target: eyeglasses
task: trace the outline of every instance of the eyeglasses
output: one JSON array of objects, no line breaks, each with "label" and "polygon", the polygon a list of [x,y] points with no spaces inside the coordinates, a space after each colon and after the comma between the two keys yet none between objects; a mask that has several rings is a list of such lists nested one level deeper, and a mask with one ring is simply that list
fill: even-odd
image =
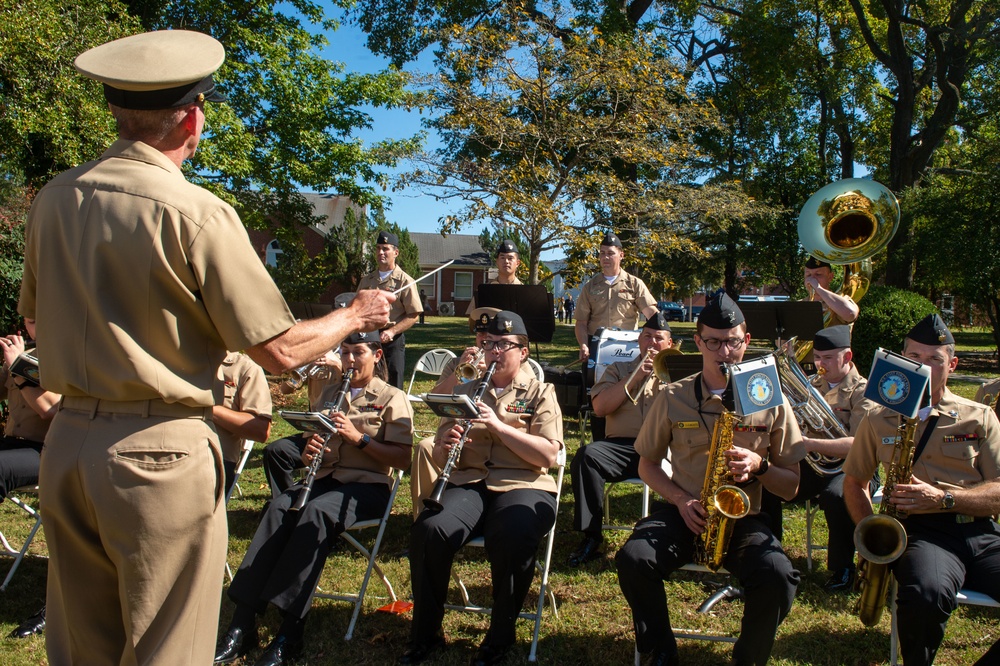
[{"label": "eyeglasses", "polygon": [[515,348],[524,348],[525,345],[505,340],[491,341],[488,340],[483,343],[483,348],[487,351],[494,351],[500,353],[504,353]]},{"label": "eyeglasses", "polygon": [[737,338],[732,338],[725,339],[707,338],[700,338],[708,350],[713,351],[718,351],[724,343],[731,350],[737,350],[744,344],[745,340],[744,338]]}]

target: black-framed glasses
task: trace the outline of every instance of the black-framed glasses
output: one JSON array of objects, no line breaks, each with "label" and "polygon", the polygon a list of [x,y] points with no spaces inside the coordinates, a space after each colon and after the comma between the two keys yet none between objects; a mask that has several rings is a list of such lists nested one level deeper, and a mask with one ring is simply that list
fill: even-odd
[{"label": "black-framed glasses", "polygon": [[745,338],[739,338],[733,337],[728,339],[706,338],[700,338],[708,350],[713,351],[718,351],[724,343],[731,350],[738,350],[745,342]]},{"label": "black-framed glasses", "polygon": [[514,348],[524,348],[525,345],[506,340],[492,341],[488,340],[483,343],[483,348],[487,351],[494,351],[500,353],[504,353]]}]

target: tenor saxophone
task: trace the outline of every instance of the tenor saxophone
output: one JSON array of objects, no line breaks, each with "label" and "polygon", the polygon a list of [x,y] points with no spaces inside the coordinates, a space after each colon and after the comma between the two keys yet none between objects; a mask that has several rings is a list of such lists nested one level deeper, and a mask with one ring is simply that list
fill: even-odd
[{"label": "tenor saxophone", "polygon": [[733,412],[724,409],[716,421],[713,431],[705,477],[700,500],[707,514],[705,531],[700,535],[696,543],[694,561],[714,571],[721,568],[736,521],[750,513],[750,499],[741,488],[731,484],[725,452],[733,447],[734,429],[740,418]]},{"label": "tenor saxophone", "polygon": [[907,534],[899,519],[907,515],[890,503],[892,493],[898,483],[908,483],[911,476],[914,453],[914,440],[918,419],[900,417],[891,461],[887,467],[882,499],[878,513],[867,516],[857,524],[854,534],[854,540],[859,556],[857,571],[860,593],[855,610],[864,625],[873,626],[879,622],[887,600],[890,577],[888,566],[902,555],[907,545]]}]

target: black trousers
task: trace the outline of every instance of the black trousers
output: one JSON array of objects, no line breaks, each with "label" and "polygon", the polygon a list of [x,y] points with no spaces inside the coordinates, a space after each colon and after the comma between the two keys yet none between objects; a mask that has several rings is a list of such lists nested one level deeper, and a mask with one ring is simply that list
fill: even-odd
[{"label": "black trousers", "polygon": [[[800,480],[798,493],[791,501],[817,500],[826,518],[829,534],[827,556],[827,567],[830,572],[854,566],[855,552],[853,537],[855,525],[846,507],[843,495],[844,473],[828,476],[821,476],[803,460],[799,462]],[[761,512],[767,514],[773,532],[778,541],[783,541],[782,513],[784,500],[766,490],[762,490]]]},{"label": "black trousers", "polygon": [[273,441],[264,448],[263,467],[271,488],[272,498],[276,498],[290,488],[294,482],[294,471],[304,466],[301,457],[309,438],[305,433],[299,433],[290,437]]},{"label": "black trousers", "polygon": [[[672,632],[666,595],[662,582],[680,567],[693,561],[695,536],[686,526],[677,508],[670,505],[639,522],[630,538],[618,553],[616,559],[620,586],[631,608],[639,653],[664,651],[676,654],[676,639]],[[745,602],[740,635],[734,647],[734,663],[761,665],[767,664],[778,627],[789,612],[800,577],[765,522],[757,516],[748,516],[736,522],[724,565],[739,581],[744,590]]]},{"label": "black trousers", "polygon": [[13,489],[38,483],[40,456],[43,443],[12,437],[5,437],[0,440],[0,502]]},{"label": "black trousers", "polygon": [[554,525],[556,514],[555,494],[533,489],[520,489],[498,492],[488,490],[484,481],[469,485],[447,487],[442,496],[443,509],[439,511],[423,510],[411,528],[410,561],[414,605],[411,638],[414,642],[426,642],[440,632],[453,559],[458,550],[473,537],[484,536],[487,556],[491,566],[493,601],[490,629],[484,642],[498,648],[512,645],[515,640],[515,622],[529,590],[534,573],[538,547],[544,536]]},{"label": "black trousers", "polygon": [[611,438],[605,441],[596,441],[579,448],[571,463],[571,477],[575,501],[574,520],[574,528],[596,538],[600,538],[604,519],[603,496],[605,483],[619,481],[638,476],[639,455],[635,451],[633,438]]},{"label": "black trousers", "polygon": [[383,344],[383,354],[387,364],[388,376],[387,382],[390,386],[394,386],[399,389],[404,390],[405,374],[405,334],[401,334],[388,344]]},{"label": "black trousers", "polygon": [[[960,588],[967,588],[1000,599],[1000,526],[992,520],[983,518],[971,523],[958,524],[954,514],[913,515],[903,521],[907,531],[908,547],[892,567],[898,584],[897,609],[901,653],[906,666],[931,664],[942,641],[949,616],[957,606],[955,595]],[[1000,640],[989,650],[993,656],[1000,652]]]},{"label": "black trousers", "polygon": [[343,483],[324,476],[315,482],[308,501],[300,511],[289,511],[302,487],[297,485],[270,501],[247,552],[229,588],[229,597],[235,602],[252,608],[259,614],[265,612],[268,601],[280,609],[286,617],[305,618],[311,606],[315,588],[337,536],[358,521],[381,518],[389,499],[390,486],[378,483]]}]

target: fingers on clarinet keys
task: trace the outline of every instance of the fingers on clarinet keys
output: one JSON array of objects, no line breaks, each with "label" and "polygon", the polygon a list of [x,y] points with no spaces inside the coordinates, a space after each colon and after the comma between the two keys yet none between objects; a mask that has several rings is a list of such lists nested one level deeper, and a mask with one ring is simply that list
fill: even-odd
[{"label": "fingers on clarinet keys", "polygon": [[229,664],[246,655],[249,651],[257,646],[258,642],[257,629],[246,631],[238,627],[232,627],[218,640],[213,664]]}]

